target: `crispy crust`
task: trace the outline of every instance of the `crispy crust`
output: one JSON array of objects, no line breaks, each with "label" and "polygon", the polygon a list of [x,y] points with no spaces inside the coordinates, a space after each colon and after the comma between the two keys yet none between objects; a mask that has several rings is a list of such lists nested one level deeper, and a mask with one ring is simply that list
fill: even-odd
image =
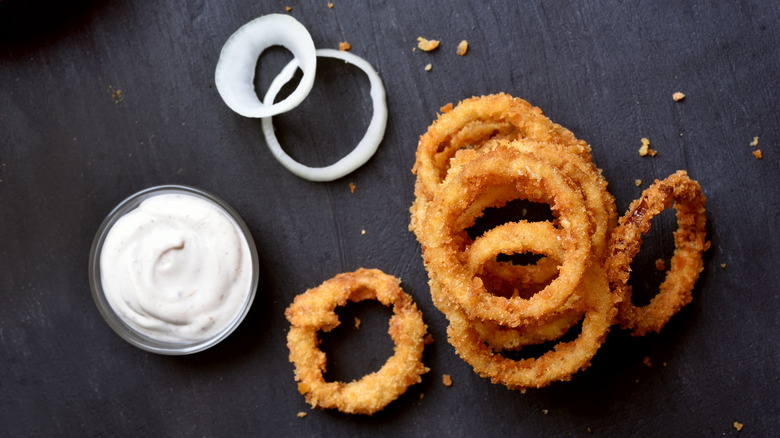
[{"label": "crispy crust", "polygon": [[[657,181],[644,191],[641,197],[633,202],[611,235],[608,258],[606,264],[607,273],[610,280],[610,287],[622,297],[618,319],[622,328],[631,330],[633,335],[641,336],[649,332],[659,332],[674,314],[691,301],[693,287],[703,269],[703,252],[707,249],[706,232],[705,198],[698,183],[689,179],[685,171],[679,171],[661,181]],[[632,291],[628,283],[631,262],[642,246],[642,236],[649,232],[652,218],[673,205],[677,212],[678,229],[674,232],[675,249],[670,268],[658,294],[645,307],[634,307],[631,302]]]},{"label": "crispy crust", "polygon": [[[427,326],[423,322],[422,315],[410,296],[401,290],[399,280],[378,270],[361,269],[354,272],[341,274],[298,296],[284,314],[292,325],[287,337],[287,344],[290,352],[289,359],[295,366],[295,380],[299,382],[298,389],[312,407],[337,409],[345,413],[370,415],[382,409],[402,394],[412,385],[421,381],[421,375],[430,370],[421,363]],[[356,302],[372,298],[394,310],[390,322],[389,333],[395,344],[394,353],[379,371],[367,375],[359,380],[348,383],[340,382],[326,382],[323,376],[326,366],[326,355],[318,347],[318,330],[329,331],[340,324],[334,309],[351,301]]]}]

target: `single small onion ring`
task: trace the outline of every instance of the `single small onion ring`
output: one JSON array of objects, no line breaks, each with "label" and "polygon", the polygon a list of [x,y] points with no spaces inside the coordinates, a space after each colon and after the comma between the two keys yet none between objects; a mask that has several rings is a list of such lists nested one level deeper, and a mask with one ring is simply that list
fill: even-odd
[{"label": "single small onion ring", "polygon": [[[421,375],[430,370],[421,363],[427,326],[423,322],[422,315],[410,296],[401,289],[398,279],[379,270],[361,268],[354,272],[341,274],[296,297],[284,314],[292,326],[287,336],[290,360],[295,366],[295,380],[299,382],[298,389],[312,407],[337,409],[345,413],[372,414],[382,409],[402,394],[412,385],[421,381]],[[389,334],[395,344],[394,353],[379,370],[350,383],[325,381],[323,376],[326,366],[326,354],[319,349],[318,330],[329,331],[339,325],[335,307],[344,305],[349,301],[357,302],[374,298],[384,305],[393,307],[393,315],[390,320]]]},{"label": "single small onion ring", "polygon": [[[306,98],[313,87],[316,69],[316,50],[311,35],[303,25],[291,16],[279,14],[269,14],[255,19],[244,25],[229,37],[222,49],[216,66],[215,83],[220,96],[231,109],[242,116],[254,118],[268,117],[288,111],[296,107]],[[260,101],[255,90],[254,79],[257,62],[262,52],[273,46],[282,46],[290,51],[303,72],[301,80],[294,92],[277,104]]]},{"label": "single small onion ring", "polygon": [[[706,232],[705,198],[698,183],[689,179],[685,171],[679,171],[661,181],[657,181],[643,192],[641,197],[633,202],[612,233],[609,248],[609,252],[605,265],[612,290],[622,297],[619,307],[618,321],[622,328],[631,330],[633,336],[641,336],[649,332],[659,332],[672,316],[692,300],[692,290],[703,268],[703,253],[709,245],[705,240]],[[657,295],[646,306],[636,307],[631,303],[632,291],[628,283],[630,275],[630,264],[641,248],[643,235],[649,232],[652,218],[673,204],[677,212],[678,229],[674,233],[675,249],[669,269]]]},{"label": "single small onion ring", "polygon": [[[263,117],[262,122],[262,129],[269,148],[274,157],[290,172],[302,178],[312,181],[332,181],[350,173],[364,164],[373,156],[382,140],[385,132],[388,115],[385,89],[379,75],[367,61],[349,52],[330,49],[317,49],[316,56],[340,59],[357,67],[364,71],[368,77],[371,85],[370,93],[373,103],[373,115],[366,132],[364,136],[358,144],[348,155],[331,165],[319,168],[306,166],[296,161],[284,152],[275,134],[271,116]],[[279,74],[272,82],[264,98],[264,102],[271,104],[283,85],[291,80],[299,65],[297,59],[293,59]]]}]

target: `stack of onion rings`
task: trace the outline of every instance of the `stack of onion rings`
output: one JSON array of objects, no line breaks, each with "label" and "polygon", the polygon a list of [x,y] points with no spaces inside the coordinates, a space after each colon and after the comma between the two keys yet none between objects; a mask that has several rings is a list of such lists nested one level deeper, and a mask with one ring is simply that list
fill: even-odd
[{"label": "stack of onion rings", "polygon": [[[447,106],[419,141],[413,173],[417,175],[410,227],[420,243],[434,305],[449,318],[448,338],[458,354],[480,375],[513,389],[545,386],[554,381],[566,380],[588,365],[615,322],[639,335],[660,329],[673,314],[690,301],[691,290],[702,267],[701,254],[706,249],[704,199],[699,186],[681,171],[647,190],[618,224],[615,202],[599,169],[593,164],[589,146],[523,100],[503,94],[469,98],[453,108]],[[670,272],[659,294],[650,305],[640,309],[631,305],[631,292],[627,284],[630,263],[641,245],[641,234],[649,231],[649,219],[675,201],[678,214],[677,248]],[[503,206],[516,199],[549,204],[555,218],[549,222],[508,222],[473,238],[466,232],[487,208]],[[550,341],[557,342],[554,348],[538,357],[516,360],[500,355],[501,350],[513,350]],[[519,265],[498,261],[496,256],[529,253],[544,256],[533,265]],[[559,340],[579,322],[582,330],[573,342]]]},{"label": "stack of onion rings", "polygon": [[[337,409],[345,413],[370,415],[382,409],[406,391],[408,387],[421,381],[420,376],[430,370],[421,362],[427,326],[423,322],[422,315],[410,296],[402,291],[399,280],[378,270],[360,269],[354,272],[341,274],[296,297],[284,314],[292,326],[287,337],[290,361],[295,365],[295,379],[299,382],[298,389],[312,407]],[[386,306],[392,307],[393,315],[390,320],[389,333],[395,344],[395,353],[379,370],[350,383],[325,381],[326,355],[319,348],[318,332],[331,330],[340,324],[334,308],[345,305],[348,301],[357,302],[367,299],[375,299]]]}]

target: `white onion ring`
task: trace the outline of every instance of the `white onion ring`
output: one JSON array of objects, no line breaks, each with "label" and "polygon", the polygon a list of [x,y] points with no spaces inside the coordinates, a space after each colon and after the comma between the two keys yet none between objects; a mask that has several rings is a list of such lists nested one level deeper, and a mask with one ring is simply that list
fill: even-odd
[{"label": "white onion ring", "polygon": [[[316,50],[311,35],[303,25],[291,16],[279,14],[269,14],[255,19],[242,26],[229,37],[222,49],[216,68],[215,81],[218,92],[226,104],[234,111],[242,116],[255,118],[268,117],[291,110],[301,103],[312,89],[316,70]],[[290,51],[303,72],[303,76],[296,90],[285,99],[276,104],[267,105],[258,98],[254,85],[254,76],[257,62],[263,51],[273,46],[282,46]]]},{"label": "white onion ring", "polygon": [[[356,66],[365,72],[369,79],[371,87],[370,92],[373,104],[373,115],[364,137],[350,153],[335,163],[325,167],[309,167],[297,162],[284,152],[275,135],[271,116],[262,118],[262,127],[269,149],[277,160],[292,173],[307,180],[320,182],[325,181],[332,181],[347,175],[367,162],[374,154],[383,138],[386,127],[388,115],[385,89],[381,79],[378,74],[368,62],[358,56],[348,52],[329,49],[317,49],[316,56],[341,59]],[[272,82],[263,100],[268,103],[272,103],[278,92],[293,76],[300,64],[296,57],[286,66]]]}]

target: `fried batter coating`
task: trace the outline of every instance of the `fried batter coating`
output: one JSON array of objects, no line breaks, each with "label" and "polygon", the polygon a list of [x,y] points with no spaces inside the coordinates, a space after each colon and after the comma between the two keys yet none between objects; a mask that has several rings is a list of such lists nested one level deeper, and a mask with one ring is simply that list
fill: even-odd
[{"label": "fried batter coating", "polygon": [[[292,325],[287,337],[287,344],[290,352],[289,359],[295,366],[295,380],[299,382],[298,389],[312,407],[340,410],[345,413],[370,415],[382,409],[402,394],[412,385],[421,381],[421,375],[430,370],[421,363],[427,327],[423,322],[422,315],[410,296],[402,291],[399,280],[378,270],[361,268],[353,272],[340,274],[317,287],[297,296],[285,312],[285,316]],[[335,312],[335,307],[347,305],[347,301],[358,302],[367,299],[375,299],[394,310],[390,322],[389,333],[395,344],[393,356],[377,371],[352,382],[326,382],[323,376],[326,368],[326,354],[319,349],[318,331],[330,331],[340,323]]]}]

